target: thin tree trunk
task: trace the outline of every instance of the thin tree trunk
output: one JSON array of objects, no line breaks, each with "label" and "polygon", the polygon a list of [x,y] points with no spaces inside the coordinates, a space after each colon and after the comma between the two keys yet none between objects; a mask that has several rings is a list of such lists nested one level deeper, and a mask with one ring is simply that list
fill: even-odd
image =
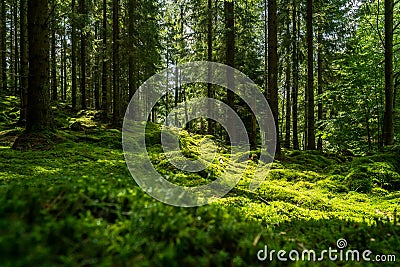
[{"label": "thin tree trunk", "polygon": [[272,0],[268,2],[268,16],[269,20],[268,27],[268,86],[269,102],[273,114],[276,127],[276,134],[277,142],[276,153],[280,155],[281,151],[279,121],[279,113],[278,90],[278,41],[277,8],[277,4],[276,0]]},{"label": "thin tree trunk", "polygon": [[[212,19],[213,17],[212,0],[208,0],[207,11],[207,58],[208,62],[212,62],[213,60],[213,24],[212,26],[213,21]],[[213,85],[209,82],[207,85],[207,94],[208,98],[214,99],[215,97],[215,93]],[[208,134],[212,136],[215,132],[215,124],[214,120],[210,119],[208,119]],[[208,73],[208,80],[212,79],[212,70],[211,66],[209,66]],[[209,108],[209,113],[213,115],[214,111],[212,105],[210,105]]]},{"label": "thin tree trunk", "polygon": [[[291,76],[290,55],[290,47],[289,45],[287,53],[286,66],[286,83],[285,81],[286,89],[286,125],[285,134],[286,132],[285,139],[285,148],[290,149],[291,135],[291,111],[292,113],[291,107],[292,109],[291,102]],[[288,17],[287,22],[287,27],[286,32],[287,38],[290,38],[290,20]]]},{"label": "thin tree trunk", "polygon": [[1,9],[2,7],[1,14],[1,23],[2,27],[1,38],[1,48],[2,68],[2,86],[3,92],[7,92],[8,88],[7,79],[7,61],[6,57],[7,49],[7,45],[6,41],[7,35],[6,14],[6,1],[1,1]]},{"label": "thin tree trunk", "polygon": [[[67,89],[68,85],[67,74],[67,40],[66,33],[64,30],[63,41],[63,80],[63,91],[62,100],[65,102],[67,98]],[[65,23],[65,19],[64,22],[64,27],[66,26]]]},{"label": "thin tree trunk", "polygon": [[307,0],[307,14],[306,18],[307,38],[308,62],[308,75],[307,90],[308,94],[307,101],[307,105],[308,109],[307,114],[307,150],[316,150],[315,137],[315,118],[314,109],[315,105],[314,100],[314,57],[313,52],[314,54],[313,43],[313,0]]},{"label": "thin tree trunk", "polygon": [[[234,5],[234,1],[224,1],[225,18],[226,44],[226,65],[234,68],[235,64],[235,22]],[[227,90],[227,105],[233,109],[235,109],[234,106],[235,103],[234,92],[228,89]],[[228,88],[232,88],[235,86],[234,79],[234,73],[230,68],[227,72],[227,84]],[[236,133],[234,132],[230,135],[235,135]],[[233,140],[236,137],[231,136]],[[229,117],[227,121],[231,121]],[[236,144],[231,144],[234,145]]]},{"label": "thin tree trunk", "polygon": [[393,0],[385,0],[385,108],[384,117],[383,134],[383,138],[384,146],[389,146],[394,144],[394,135],[393,114],[394,110],[393,109],[394,99],[393,94],[394,90],[393,79],[393,10],[394,6]]},{"label": "thin tree trunk", "polygon": [[[87,65],[86,58],[86,34],[84,31],[84,26],[82,26],[81,29],[80,37],[81,41],[80,46],[80,81],[81,103],[81,107],[83,110],[87,109],[87,105],[86,84],[86,63]],[[85,17],[86,13],[86,7],[85,0],[80,0],[80,14],[84,15]]]},{"label": "thin tree trunk", "polygon": [[[133,50],[129,52],[129,72],[128,76],[129,84],[129,98],[131,99],[134,95],[136,92],[136,87],[135,89],[136,84],[135,79],[135,54],[134,56],[135,51]],[[128,26],[128,30],[129,34],[130,42],[133,43],[133,37],[135,34],[135,16],[136,4],[136,0],[129,0],[128,9],[128,15],[129,19]]]},{"label": "thin tree trunk", "polygon": [[102,66],[102,105],[103,119],[106,119],[108,115],[109,107],[108,95],[109,89],[109,74],[107,50],[108,45],[107,34],[107,0],[103,0],[103,25],[102,29],[103,41],[102,39],[103,44],[102,51],[103,51],[102,56]]},{"label": "thin tree trunk", "polygon": [[19,57],[20,53],[19,51],[19,47],[18,34],[19,36],[18,29],[18,4],[17,0],[15,0],[14,3],[14,9],[13,13],[14,21],[14,67],[14,74],[13,72],[14,78],[14,89],[15,95],[20,95],[18,83],[19,83],[19,63],[20,59]]},{"label": "thin tree trunk", "polygon": [[[100,110],[100,88],[99,75],[100,56],[99,52],[96,52],[94,68],[94,104],[96,110]],[[99,37],[99,22],[96,22],[95,29],[95,38],[98,39]]]},{"label": "thin tree trunk", "polygon": [[120,118],[120,106],[119,77],[119,21],[119,0],[113,0],[113,124],[117,124]]},{"label": "thin tree trunk", "polygon": [[[55,21],[53,21],[52,25],[51,44],[51,87],[52,97],[52,101],[57,101],[58,97],[57,86],[57,78],[56,71],[57,73],[56,62],[57,62],[56,55],[56,38]],[[53,1],[53,5],[55,4],[54,0]]]},{"label": "thin tree trunk", "polygon": [[[234,67],[235,55],[235,25],[234,18],[235,20],[234,10],[234,1],[224,1],[225,13],[225,19],[226,41],[226,64],[231,67]],[[231,90],[227,90],[227,104],[232,108],[234,108],[234,94]],[[227,76],[228,87],[234,86],[233,82],[233,73],[230,71],[228,71]]]},{"label": "thin tree trunk", "polygon": [[268,1],[266,0],[264,0],[264,92],[267,99],[269,100],[268,83]]},{"label": "thin tree trunk", "polygon": [[[77,49],[76,26],[76,20],[74,16],[72,20],[71,31],[71,47],[72,45],[71,52],[71,72],[72,86],[71,90],[72,98],[72,109],[75,110],[77,109],[77,62],[76,53]],[[75,14],[75,7],[76,3],[75,0],[72,0],[72,9],[73,17]]]},{"label": "thin tree trunk", "polygon": [[26,122],[26,117],[28,97],[28,77],[29,73],[28,64],[28,27],[27,8],[28,8],[27,4],[27,0],[20,0],[20,54],[21,66],[20,71],[21,79],[21,85],[20,89],[21,93],[21,103],[20,120],[21,124]]},{"label": "thin tree trunk", "polygon": [[323,93],[323,72],[322,43],[322,31],[323,30],[319,29],[318,36],[318,87],[318,99],[319,97],[318,104],[318,127],[319,131],[317,145],[317,149],[320,151],[324,150],[323,149],[322,131],[323,109],[322,95]]},{"label": "thin tree trunk", "polygon": [[28,0],[28,25],[29,47],[29,76],[27,120],[27,131],[40,131],[49,129],[52,125],[52,119],[50,115],[49,96],[49,45],[48,12],[48,0]]},{"label": "thin tree trunk", "polygon": [[[176,107],[178,106],[180,94],[179,93],[179,69],[176,67],[175,69],[175,94],[174,107]],[[179,123],[178,117],[176,112],[175,114],[175,124],[178,128],[179,127],[178,123]],[[176,61],[176,66],[179,64]]]},{"label": "thin tree trunk", "polygon": [[295,150],[299,150],[298,124],[298,92],[299,88],[298,83],[299,79],[298,68],[298,55],[297,46],[298,42],[297,27],[297,1],[293,0],[292,26],[293,28],[293,44],[292,48],[293,50],[292,54],[293,68],[293,79],[292,100],[292,104],[293,136],[293,147]]}]

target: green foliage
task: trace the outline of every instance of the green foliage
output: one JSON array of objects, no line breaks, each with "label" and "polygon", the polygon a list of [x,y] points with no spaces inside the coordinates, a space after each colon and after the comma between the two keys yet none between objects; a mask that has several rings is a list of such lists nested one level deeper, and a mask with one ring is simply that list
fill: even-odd
[{"label": "green foliage", "polygon": [[[12,142],[4,142],[0,152],[0,255],[2,266],[24,266],[28,265],[55,266],[59,265],[78,266],[94,265],[99,266],[258,266],[257,252],[266,245],[272,249],[313,249],[320,251],[332,247],[339,238],[345,238],[353,249],[368,249],[381,254],[400,254],[400,218],[394,211],[398,206],[400,195],[393,183],[398,177],[398,151],[391,151],[343,162],[341,156],[316,152],[287,152],[281,161],[274,162],[266,181],[255,193],[248,190],[249,177],[256,164],[245,154],[239,158],[250,165],[244,179],[224,198],[209,206],[187,209],[167,206],[153,199],[138,188],[127,170],[121,148],[121,132],[96,123],[94,113],[85,112],[70,118],[68,112],[60,111],[56,113],[66,128],[55,133],[57,140],[51,150],[18,152],[10,149]],[[160,145],[160,126],[148,123],[146,140],[149,156],[158,171],[172,182],[188,186],[195,186],[208,183],[220,175],[224,170],[218,158],[228,161],[230,157],[223,147],[217,146],[217,157],[204,172],[189,174],[172,167],[166,160]],[[206,151],[212,150],[210,145],[200,146],[206,137],[182,132],[180,140],[182,152],[190,158],[199,157],[199,147]],[[349,177],[365,179],[364,172],[372,176],[366,180],[372,182],[371,194],[352,191],[347,185]],[[2,135],[14,138],[19,132],[3,126]],[[81,122],[82,130],[74,131],[69,129],[70,122]],[[272,266],[281,266],[280,262],[271,262]],[[331,262],[323,262],[320,266],[329,266]],[[300,262],[295,266],[307,265]]]}]

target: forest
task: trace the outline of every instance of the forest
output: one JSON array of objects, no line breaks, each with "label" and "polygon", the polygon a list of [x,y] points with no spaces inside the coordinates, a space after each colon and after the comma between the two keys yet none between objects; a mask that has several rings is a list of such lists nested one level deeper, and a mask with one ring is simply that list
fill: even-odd
[{"label": "forest", "polygon": [[2,0],[0,6],[0,266],[342,266],[400,266],[400,92],[400,2],[393,0],[85,0]]}]

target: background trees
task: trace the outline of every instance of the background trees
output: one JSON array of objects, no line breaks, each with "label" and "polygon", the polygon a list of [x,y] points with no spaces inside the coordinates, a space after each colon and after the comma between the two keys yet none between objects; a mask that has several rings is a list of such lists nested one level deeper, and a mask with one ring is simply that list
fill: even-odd
[{"label": "background trees", "polygon": [[[34,128],[48,124],[50,113],[27,107],[38,100],[42,108],[49,104],[48,95],[53,100],[52,105],[63,102],[75,109],[102,109],[103,119],[117,125],[130,99],[142,82],[162,68],[193,60],[206,60],[226,63],[241,70],[258,84],[270,102],[279,133],[279,145],[290,148],[366,151],[380,148],[384,145],[393,145],[398,127],[396,105],[398,98],[397,89],[400,83],[398,66],[398,6],[391,1],[366,2],[350,4],[344,0],[314,1],[283,0],[277,1],[247,0],[241,1],[182,0],[178,1],[162,0],[104,0],[100,2],[83,0],[51,1],[45,4],[49,14],[43,22],[48,32],[39,33],[47,38],[39,46],[41,55],[30,54],[28,71],[28,33],[25,0],[7,0],[1,2],[0,41],[1,93],[18,95],[21,100],[21,123],[25,117],[40,121]],[[224,100],[237,110],[248,128],[255,149],[258,141],[257,126],[250,112],[240,99],[230,92],[211,85],[179,86],[179,72],[173,74],[176,88],[153,112],[152,120],[161,123],[172,106],[196,96],[202,95]],[[201,131],[207,123],[208,133],[222,137],[222,129],[212,121],[199,120],[191,125],[191,131]],[[32,46],[36,46],[32,33],[39,30],[31,26],[30,31]],[[41,88],[43,92],[33,95],[34,88]],[[50,58],[43,58],[48,45]]]}]

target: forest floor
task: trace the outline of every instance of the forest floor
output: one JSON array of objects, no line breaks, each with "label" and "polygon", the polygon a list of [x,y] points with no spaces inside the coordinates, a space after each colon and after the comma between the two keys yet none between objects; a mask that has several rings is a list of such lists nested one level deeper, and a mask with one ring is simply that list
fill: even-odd
[{"label": "forest floor", "polygon": [[[32,149],[21,152],[10,148],[23,129],[15,126],[18,116],[14,97],[1,98],[0,129],[0,266],[53,266],[57,265],[80,266],[259,266],[265,265],[288,266],[287,262],[271,261],[261,262],[257,257],[258,252],[268,246],[268,250],[303,251],[337,249],[337,241],[344,238],[347,242],[346,250],[372,250],[371,260],[376,255],[397,255],[397,262],[385,262],[381,266],[395,266],[400,264],[400,216],[396,212],[400,203],[400,148],[361,157],[350,157],[318,152],[285,151],[280,161],[275,161],[266,181],[254,194],[246,190],[246,181],[243,181],[224,198],[210,205],[196,208],[177,208],[160,203],[146,194],[136,185],[126,166],[121,145],[121,132],[96,122],[96,111],[88,111],[74,114],[60,107],[54,110],[58,130],[52,140],[39,149],[32,144]],[[170,176],[173,182],[189,185],[204,183],[208,178],[200,173],[188,175],[167,166],[160,147],[156,142],[148,147],[149,154],[159,172]],[[325,255],[325,261],[313,264],[324,266],[374,266],[377,262],[332,261]],[[185,139],[189,149],[200,142],[201,136],[186,134]],[[148,132],[150,138],[159,136],[159,125],[149,125]],[[219,173],[222,169],[216,162],[209,167],[209,172]],[[310,266],[306,260],[290,263],[297,266]]]}]

